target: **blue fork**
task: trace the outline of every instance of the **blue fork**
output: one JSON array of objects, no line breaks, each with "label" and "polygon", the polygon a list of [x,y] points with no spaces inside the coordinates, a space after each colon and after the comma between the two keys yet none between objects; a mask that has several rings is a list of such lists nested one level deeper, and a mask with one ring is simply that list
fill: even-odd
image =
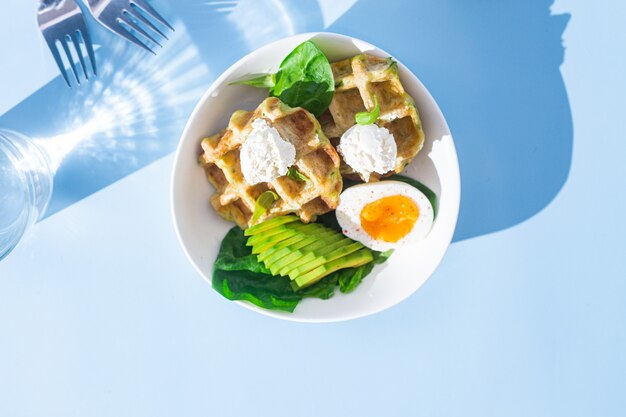
[{"label": "blue fork", "polygon": [[67,85],[71,87],[70,77],[66,69],[66,65],[62,57],[63,56],[71,69],[76,83],[80,85],[81,79],[75,58],[77,57],[85,79],[89,80],[89,75],[85,61],[85,55],[89,61],[93,74],[97,75],[95,56],[91,39],[84,20],[81,10],[74,0],[39,0],[39,7],[37,13],[39,27],[49,47],[63,77]]},{"label": "blue fork", "polygon": [[174,31],[172,26],[145,0],[88,0],[88,5],[92,14],[98,22],[120,36],[154,54],[155,53],[151,47],[150,42],[162,47],[159,41],[159,37],[167,39],[167,36],[151,21],[146,16],[150,17],[171,30]]}]

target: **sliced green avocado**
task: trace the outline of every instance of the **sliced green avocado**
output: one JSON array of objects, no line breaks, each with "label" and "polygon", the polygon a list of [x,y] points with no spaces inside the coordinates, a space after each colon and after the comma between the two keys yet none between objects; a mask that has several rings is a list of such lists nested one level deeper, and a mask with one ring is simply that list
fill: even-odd
[{"label": "sliced green avocado", "polygon": [[277,244],[277,243],[297,235],[301,233],[295,229],[289,229],[275,235],[271,236],[260,242],[252,247],[252,254],[258,254],[262,253]]},{"label": "sliced green avocado", "polygon": [[252,236],[256,234],[270,229],[276,226],[297,221],[300,220],[298,216],[292,215],[288,215],[284,216],[280,216],[263,222],[248,228],[244,232],[244,236]]},{"label": "sliced green avocado", "polygon": [[344,239],[344,236],[334,231],[326,236],[311,236],[311,238],[308,245],[296,250],[292,250],[289,254],[280,258],[268,265],[266,265],[274,275],[279,274],[283,276],[287,275],[291,269],[291,265],[295,262],[309,262],[313,260],[317,257],[316,251],[323,247],[327,247],[332,245],[339,241]]},{"label": "sliced green avocado", "polygon": [[[319,258],[341,247],[346,246],[354,242],[354,241],[346,237],[339,233],[337,233],[340,239],[328,244],[325,242],[318,242],[314,248],[312,248],[313,258],[309,257],[307,258],[303,257],[292,260],[290,263],[280,270],[280,275],[290,275],[290,271],[317,258]],[[324,263],[323,259],[320,264]]]},{"label": "sliced green avocado", "polygon": [[321,239],[324,239],[336,233],[334,230],[326,230],[314,235],[303,234],[299,235],[300,238],[294,241],[295,237],[282,242],[281,242],[267,251],[258,256],[258,260],[263,262],[267,265],[272,265],[279,259],[280,259],[296,250],[301,249]]},{"label": "sliced green avocado", "polygon": [[346,256],[334,260],[318,267],[295,279],[292,283],[292,287],[296,290],[313,284],[331,273],[341,269],[360,266],[370,262],[374,259],[371,250],[367,248],[363,248]]},{"label": "sliced green avocado", "polygon": [[346,246],[342,246],[330,252],[326,255],[320,256],[313,260],[289,271],[289,277],[293,280],[324,264],[346,256],[364,247],[360,242],[355,242]]},{"label": "sliced green avocado", "polygon": [[300,264],[303,263],[308,262],[318,257],[317,253],[323,248],[327,247],[345,239],[343,235],[335,231],[331,231],[333,232],[325,236],[311,236],[314,238],[310,244],[295,251],[277,261],[280,262],[280,275],[285,276],[291,269],[294,263]]},{"label": "sliced green avocado", "polygon": [[297,235],[282,241],[277,244],[266,251],[258,255],[257,258],[260,262],[264,261],[278,252],[284,250],[288,247],[299,242],[308,238],[309,236],[305,234],[299,234]]},{"label": "sliced green avocado", "polygon": [[292,262],[280,271],[280,275],[288,275],[291,270],[305,264],[313,259],[323,256],[329,252],[341,247],[346,246],[354,242],[352,239],[346,237],[340,233],[337,233],[340,239],[335,239],[334,241],[329,243],[323,242],[317,242],[314,246],[310,248],[313,253],[314,258],[310,258],[305,259],[303,258],[293,259]]},{"label": "sliced green avocado", "polygon": [[298,222],[296,223],[290,223],[276,226],[266,231],[260,232],[252,236],[248,237],[246,244],[248,246],[253,246],[264,241],[268,238],[288,230],[308,231],[312,232],[321,228],[319,224],[312,223],[306,224]]},{"label": "sliced green avocado", "polygon": [[285,276],[288,274],[289,266],[290,259],[294,258],[299,259],[303,259],[309,262],[315,259],[315,256],[313,252],[305,252],[300,250],[296,250],[289,255],[279,260],[273,265],[269,267],[270,271],[273,275],[278,275]]}]

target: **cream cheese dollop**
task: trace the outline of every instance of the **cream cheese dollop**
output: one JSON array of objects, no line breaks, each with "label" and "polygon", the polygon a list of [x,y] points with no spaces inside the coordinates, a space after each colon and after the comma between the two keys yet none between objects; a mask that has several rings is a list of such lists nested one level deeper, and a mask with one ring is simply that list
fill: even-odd
[{"label": "cream cheese dollop", "polygon": [[393,136],[387,129],[374,124],[363,125],[355,124],[342,135],[338,149],[346,163],[367,181],[372,173],[384,174],[394,169],[397,155],[397,148],[395,140]]},{"label": "cream cheese dollop", "polygon": [[266,119],[258,118],[252,122],[252,130],[244,142],[241,148],[240,157],[241,169],[246,182],[252,185],[264,182],[270,182],[277,178],[286,174],[289,167],[293,165],[295,161],[296,151],[294,145],[282,138],[277,130],[268,123]]}]

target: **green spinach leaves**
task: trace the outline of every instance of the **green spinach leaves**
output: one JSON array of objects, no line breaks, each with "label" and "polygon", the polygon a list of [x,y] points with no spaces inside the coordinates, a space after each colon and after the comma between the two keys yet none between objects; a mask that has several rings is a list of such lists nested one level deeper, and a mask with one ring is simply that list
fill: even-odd
[{"label": "green spinach leaves", "polygon": [[283,102],[292,107],[302,107],[319,117],[328,107],[332,100],[334,92],[334,79],[329,61],[322,51],[311,41],[305,41],[294,49],[282,62],[276,74],[266,74],[247,80],[237,81],[231,84],[243,84],[261,88],[270,88],[269,95],[278,98]]},{"label": "green spinach leaves", "polygon": [[272,276],[268,270],[257,259],[246,244],[247,239],[241,229],[235,226],[227,233],[222,242],[218,256],[214,264],[212,282],[212,287],[229,300],[244,300],[252,303],[262,308],[292,312],[303,298],[308,297],[327,299],[333,296],[337,284],[341,292],[350,292],[359,285],[363,278],[371,272],[375,264],[384,262],[388,258],[388,253],[374,253],[374,261],[359,267],[342,269],[331,274],[309,287],[296,291],[292,290],[290,278],[280,276]]}]

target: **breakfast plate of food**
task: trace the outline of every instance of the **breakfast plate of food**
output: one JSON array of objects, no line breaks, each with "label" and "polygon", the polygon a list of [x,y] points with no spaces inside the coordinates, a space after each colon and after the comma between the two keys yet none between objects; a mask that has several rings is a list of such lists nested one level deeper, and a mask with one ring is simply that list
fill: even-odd
[{"label": "breakfast plate of food", "polygon": [[444,118],[435,101],[417,77],[394,56],[366,42],[351,37],[329,33],[308,33],[281,39],[252,52],[226,70],[205,93],[189,119],[176,152],[171,185],[171,206],[177,236],[190,262],[221,296],[261,313],[288,320],[315,322],[340,321],[364,316],[392,307],[416,291],[435,271],[450,244],[456,224],[460,199],[460,176],[454,142]]}]

